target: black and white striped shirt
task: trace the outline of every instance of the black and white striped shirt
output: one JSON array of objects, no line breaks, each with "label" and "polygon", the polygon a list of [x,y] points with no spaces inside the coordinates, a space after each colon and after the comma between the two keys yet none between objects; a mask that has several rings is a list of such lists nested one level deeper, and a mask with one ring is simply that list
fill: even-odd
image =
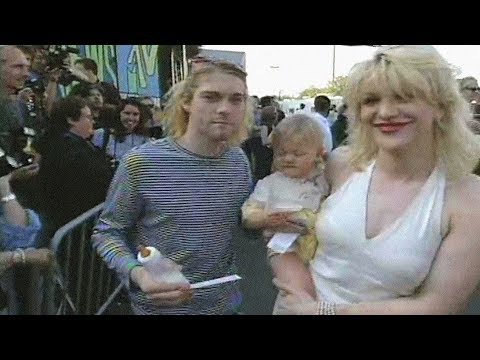
[{"label": "black and white striped shirt", "polygon": [[[131,151],[122,160],[110,187],[103,212],[92,236],[94,246],[110,267],[115,269],[121,276],[127,276],[132,264],[136,263],[135,249],[139,244],[156,247],[165,256],[183,266],[182,271],[191,284],[235,273],[232,231],[238,224],[241,206],[248,196],[252,187],[251,174],[246,156],[240,148],[231,148],[218,159],[196,155],[181,147],[170,137],[145,144]],[[240,300],[238,284],[230,283],[219,286],[195,290],[193,300],[184,306],[175,308],[159,308],[152,304],[139,289],[131,287],[130,291],[134,308],[138,313],[153,314],[219,314],[231,312]]]}]

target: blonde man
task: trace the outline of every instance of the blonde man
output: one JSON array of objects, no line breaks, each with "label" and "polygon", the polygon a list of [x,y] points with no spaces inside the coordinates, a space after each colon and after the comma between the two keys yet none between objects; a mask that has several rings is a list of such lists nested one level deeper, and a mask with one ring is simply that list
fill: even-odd
[{"label": "blonde man", "polygon": [[110,189],[103,212],[92,236],[94,246],[107,263],[123,277],[131,280],[129,290],[134,314],[234,314],[241,299],[237,283],[229,283],[218,286],[192,290],[184,284],[157,283],[136,259],[135,248],[140,245],[157,247],[162,254],[181,265],[184,276],[192,283],[200,282],[233,274],[235,270],[232,229],[237,225],[241,206],[250,192],[251,178],[248,162],[243,152],[238,146],[246,134],[246,119],[248,119],[246,73],[232,64],[223,62],[215,62],[193,73],[174,89],[166,109],[170,125],[171,136],[144,145],[133,150],[122,159]]}]

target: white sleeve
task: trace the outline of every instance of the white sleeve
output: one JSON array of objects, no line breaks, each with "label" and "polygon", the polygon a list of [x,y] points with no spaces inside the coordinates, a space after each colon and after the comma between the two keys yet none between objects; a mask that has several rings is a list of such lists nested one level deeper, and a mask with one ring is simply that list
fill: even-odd
[{"label": "white sleeve", "polygon": [[268,201],[269,197],[270,190],[272,185],[272,177],[270,176],[265,177],[265,178],[258,181],[252,194],[250,195],[249,200],[252,200],[266,205]]}]

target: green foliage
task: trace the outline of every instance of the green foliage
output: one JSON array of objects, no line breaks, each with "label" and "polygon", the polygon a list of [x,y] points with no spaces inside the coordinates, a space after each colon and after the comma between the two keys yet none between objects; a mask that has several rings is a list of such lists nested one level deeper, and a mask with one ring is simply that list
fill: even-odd
[{"label": "green foliage", "polygon": [[323,90],[316,87],[313,85],[299,93],[299,98],[313,98],[318,95],[324,92],[323,91]]},{"label": "green foliage", "polygon": [[343,96],[343,95],[345,91],[348,77],[346,76],[339,76],[334,79],[330,81],[325,89],[323,89],[324,92],[332,96]]},{"label": "green foliage", "polygon": [[308,88],[304,90],[300,93],[298,98],[313,98],[321,94],[325,94],[331,96],[342,96],[345,90],[348,77],[346,76],[338,76],[333,80],[329,81],[329,82],[325,88],[318,88],[312,85]]}]

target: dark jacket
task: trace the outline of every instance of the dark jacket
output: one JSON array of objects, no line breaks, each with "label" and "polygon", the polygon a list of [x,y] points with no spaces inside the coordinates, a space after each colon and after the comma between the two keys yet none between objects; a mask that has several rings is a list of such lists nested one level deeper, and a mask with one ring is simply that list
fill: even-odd
[{"label": "dark jacket", "polygon": [[38,177],[39,186],[44,206],[41,210],[44,219],[48,224],[48,228],[53,232],[66,223],[105,200],[109,185],[113,175],[113,171],[101,150],[95,147],[88,141],[69,132],[62,135],[50,138],[42,150],[42,155]]},{"label": "dark jacket", "polygon": [[[102,88],[103,92],[104,103],[114,105],[118,105],[121,99],[119,91],[113,84],[104,81],[100,81],[96,84]],[[91,85],[90,83],[80,82],[73,86],[69,92],[69,96],[79,96],[82,92],[85,87]]]},{"label": "dark jacket", "polygon": [[336,121],[335,121],[331,127],[332,138],[333,142],[333,149],[334,149],[342,145],[343,145],[344,140],[347,138],[348,134],[347,135],[348,119],[342,114],[338,116]]}]

